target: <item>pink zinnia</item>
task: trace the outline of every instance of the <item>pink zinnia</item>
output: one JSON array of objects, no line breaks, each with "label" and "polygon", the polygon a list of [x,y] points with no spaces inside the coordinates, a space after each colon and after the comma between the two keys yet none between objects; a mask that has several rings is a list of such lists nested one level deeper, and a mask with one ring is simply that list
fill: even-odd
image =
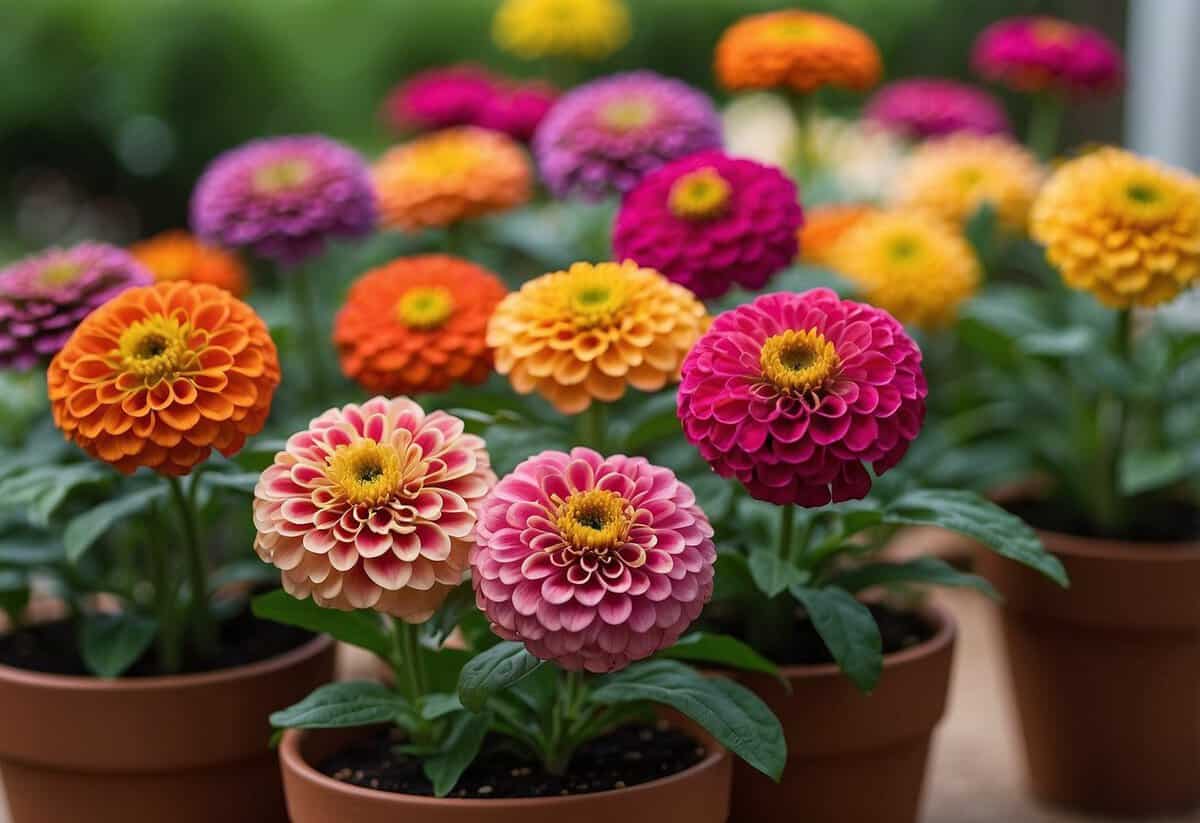
[{"label": "pink zinnia", "polygon": [[479,112],[494,92],[495,82],[486,70],[472,65],[457,65],[430,69],[417,73],[401,84],[389,95],[386,107],[389,118],[394,126],[401,130],[418,129],[439,129],[462,125],[476,125]]},{"label": "pink zinnia", "polygon": [[864,118],[917,139],[963,132],[982,134],[1006,133],[1010,130],[1008,118],[1000,102],[985,91],[964,83],[942,78],[912,78],[891,83],[876,93],[866,107]]},{"label": "pink zinnia", "polygon": [[1103,34],[1092,28],[1049,17],[1016,17],[997,21],[979,35],[973,49],[972,62],[977,72],[990,79],[1022,92],[1050,91],[1081,94],[1109,92],[1117,88],[1122,81],[1123,63],[1119,48]]},{"label": "pink zinnia", "polygon": [[712,593],[715,552],[709,520],[697,506],[693,491],[668,469],[622,455],[605,458],[590,449],[576,448],[569,454],[549,450],[527,460],[499,482],[482,506],[471,563],[477,602],[500,637],[523,642],[532,654],[571,670],[613,672],[673,644],[699,614]]},{"label": "pink zinnia", "polygon": [[872,484],[865,463],[879,476],[897,464],[921,429],[927,388],[918,347],[889,313],[875,307],[843,299],[827,288],[800,293],[773,293],[719,315],[684,361],[677,408],[686,436],[720,476],[737,478],[754,497],[778,504],[796,503],[812,507],[866,496]]},{"label": "pink zinnia", "polygon": [[465,576],[477,508],[496,480],[482,438],[465,433],[462,420],[439,411],[427,414],[410,399],[376,397],[363,404],[331,409],[312,421],[310,428],[292,435],[256,485],[253,513],[258,534],[254,546],[261,559],[281,568],[283,588],[297,598],[311,597],[318,605],[345,610],[372,608],[413,623],[427,620]]},{"label": "pink zinnia", "polygon": [[500,84],[478,113],[475,125],[505,133],[517,140],[528,142],[557,99],[557,91],[549,85],[535,81],[524,83],[507,82]]},{"label": "pink zinnia", "polygon": [[667,165],[648,175],[625,198],[615,224],[613,243],[616,256],[656,270],[704,299],[719,297],[736,285],[749,289],[761,289],[773,274],[793,263],[797,253],[797,234],[803,219],[795,185],[777,169],[746,159],[732,158],[718,151],[699,153]]}]

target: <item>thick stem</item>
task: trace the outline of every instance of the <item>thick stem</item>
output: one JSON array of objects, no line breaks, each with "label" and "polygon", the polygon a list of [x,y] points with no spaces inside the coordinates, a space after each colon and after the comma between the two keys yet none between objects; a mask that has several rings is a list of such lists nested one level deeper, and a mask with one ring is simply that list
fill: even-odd
[{"label": "thick stem", "polygon": [[[1126,399],[1122,393],[1114,391],[1109,395],[1107,406],[1110,414],[1098,416],[1099,424],[1111,423],[1111,427],[1100,431],[1102,452],[1104,461],[1096,513],[1100,524],[1110,535],[1117,536],[1128,523],[1128,508],[1121,492],[1121,466],[1125,450],[1125,443],[1129,417]],[[1124,364],[1128,364],[1132,353],[1132,336],[1133,314],[1132,309],[1123,309],[1118,312],[1113,349]]]},{"label": "thick stem", "polygon": [[778,554],[782,560],[791,560],[795,549],[795,504],[785,504],[780,507]]},{"label": "thick stem", "polygon": [[168,477],[168,483],[172,500],[178,513],[183,533],[190,593],[189,611],[190,627],[198,651],[202,656],[216,651],[217,639],[211,613],[209,609],[209,592],[207,560],[199,539],[195,515],[188,496],[184,491],[181,481],[175,477]]},{"label": "thick stem", "polygon": [[176,674],[182,669],[182,645],[175,626],[174,613],[175,588],[172,584],[170,569],[170,558],[164,542],[151,539],[148,543],[148,547],[158,627],[156,642],[160,670],[165,674]]},{"label": "thick stem", "polygon": [[579,715],[586,700],[587,688],[584,673],[575,671],[566,672],[550,721],[550,730],[548,735],[544,766],[549,773],[557,775],[564,775],[580,740],[571,730],[580,728]]},{"label": "thick stem", "polygon": [[813,142],[813,127],[818,107],[815,92],[806,94],[791,94],[786,96],[797,127],[796,149],[792,170],[797,185],[801,187],[812,182],[812,178],[816,170]]},{"label": "thick stem", "polygon": [[578,416],[578,438],[581,444],[593,449],[601,454],[605,454],[607,417],[607,406],[603,403],[593,400],[587,409]]},{"label": "thick stem", "polygon": [[284,273],[284,277],[291,282],[293,293],[293,300],[300,322],[299,332],[302,339],[302,344],[307,350],[307,371],[311,378],[311,387],[314,396],[323,402],[327,399],[330,384],[324,343],[327,339],[320,322],[312,280],[309,269],[298,268]]},{"label": "thick stem", "polygon": [[1065,111],[1065,105],[1062,98],[1051,93],[1041,93],[1034,96],[1028,126],[1027,145],[1043,161],[1050,161],[1057,152],[1061,127]]}]

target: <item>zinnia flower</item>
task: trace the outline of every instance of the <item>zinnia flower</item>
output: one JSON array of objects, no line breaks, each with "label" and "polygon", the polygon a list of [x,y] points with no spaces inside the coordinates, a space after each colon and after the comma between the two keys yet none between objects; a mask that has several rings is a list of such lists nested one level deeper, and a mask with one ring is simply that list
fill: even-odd
[{"label": "zinnia flower", "polygon": [[862,217],[836,243],[829,256],[829,265],[857,286],[866,302],[883,309],[903,323],[925,328],[940,328],[953,321],[961,304],[975,293],[980,279],[979,266],[971,247],[960,231],[928,215],[906,212],[881,212]]},{"label": "zinnia flower", "polygon": [[668,469],[622,455],[605,458],[589,449],[576,448],[569,454],[549,450],[527,460],[499,482],[482,506],[471,557],[477,606],[486,613],[494,632],[505,639],[522,641],[531,653],[573,671],[612,672],[672,645],[699,615],[713,591],[714,534],[691,489]]},{"label": "zinnia flower", "polygon": [[703,299],[719,297],[736,285],[749,289],[761,289],[773,274],[791,264],[797,252],[796,233],[803,219],[795,185],[776,168],[714,152],[704,152],[669,164],[649,175],[626,196],[616,220],[613,241],[615,256],[655,269]]},{"label": "zinnia flower", "polygon": [[824,288],[802,293],[773,293],[720,315],[684,360],[677,408],[686,436],[721,477],[736,477],[753,497],[779,504],[797,503],[809,507],[864,497],[872,486],[866,463],[880,476],[901,459],[923,424],[927,388],[919,349],[896,320],[881,309],[847,300]]},{"label": "zinnia flower", "polygon": [[972,64],[981,75],[1018,91],[1093,94],[1113,91],[1122,83],[1123,68],[1120,50],[1102,33],[1092,28],[1050,17],[1016,17],[995,22],[979,35],[973,48]]},{"label": "zinnia flower", "polygon": [[829,265],[831,252],[845,233],[865,217],[878,211],[868,204],[837,203],[818,206],[807,211],[804,224],[799,233],[799,250],[801,259],[806,262],[823,266]]},{"label": "zinnia flower", "polygon": [[237,297],[243,296],[248,290],[247,271],[237,256],[223,249],[203,243],[185,231],[166,231],[130,247],[130,253],[152,272],[156,281],[185,280],[198,283],[208,283],[224,289]]},{"label": "zinnia flower", "polygon": [[327,240],[339,237],[358,237],[370,234],[376,222],[375,200],[365,166],[354,150],[323,136],[309,135],[256,140],[216,157],[200,178],[191,197],[191,228],[202,239],[229,248],[250,248],[259,255],[288,264],[296,264],[322,251]]},{"label": "zinnia flower", "polygon": [[1046,247],[1047,257],[1070,287],[1092,292],[1104,304],[1112,307],[1151,306],[1170,300],[1197,281],[1200,271],[1200,181],[1195,176],[1115,148],[1105,148],[1063,164],[1049,180],[1034,205],[1031,227],[1034,238]]},{"label": "zinnia flower", "polygon": [[492,273],[467,261],[446,255],[426,255],[398,259],[366,273],[352,285],[346,302],[335,318],[333,335],[344,374],[372,393],[407,394],[444,391],[456,383],[479,384],[492,372],[492,356],[485,339],[487,323],[495,307],[507,291]]},{"label": "zinnia flower", "polygon": [[152,274],[124,250],[101,244],[84,244],[68,249],[52,249],[16,262],[0,270],[0,369],[29,369],[47,361],[60,350],[80,321],[96,308],[130,287],[147,285],[154,281]]},{"label": "zinnia flower", "polygon": [[518,82],[493,74],[482,68],[470,64],[431,69],[418,73],[396,88],[389,97],[386,106],[388,115],[393,126],[402,131],[413,129],[441,129],[456,126],[477,126],[502,132],[518,140],[528,141],[556,98],[556,92],[547,84],[535,82]]},{"label": "zinnia flower", "polygon": [[228,457],[240,450],[246,438],[262,430],[280,377],[277,353],[266,326],[253,309],[217,286],[179,281],[128,289],[88,315],[50,364],[47,379],[54,420],[63,433],[92,456],[109,463],[127,475],[143,465],[165,475],[184,475],[215,450]]},{"label": "zinnia flower", "polygon": [[873,41],[861,30],[828,15],[800,10],[785,10],[751,15],[741,19],[723,33],[716,47],[715,68],[718,80],[723,87],[733,91],[782,87],[804,94],[828,86],[858,91],[869,89],[878,82],[882,69],[880,54]]},{"label": "zinnia flower", "polygon": [[376,164],[373,174],[384,225],[408,231],[447,226],[460,221],[507,210],[526,202],[531,194],[531,172],[528,160],[519,145],[503,134],[474,127],[461,127],[433,133],[391,149]]},{"label": "zinnia flower", "polygon": [[489,98],[479,113],[476,124],[480,127],[502,132],[522,142],[531,140],[537,129],[558,98],[557,90],[547,84],[538,82],[516,83],[509,82],[500,86]]},{"label": "zinnia flower", "polygon": [[1042,167],[1030,152],[1007,137],[959,134],[925,142],[913,154],[894,182],[893,204],[900,208],[924,210],[955,225],[964,225],[984,203],[994,208],[1000,224],[1010,232],[1019,233],[1025,230],[1031,206],[1043,181]]},{"label": "zinnia flower", "polygon": [[605,58],[623,46],[630,38],[630,20],[628,12],[621,0],[503,0],[493,19],[492,32],[494,41],[503,50],[527,60],[551,57],[565,57],[598,60]]},{"label": "zinnia flower", "polygon": [[282,587],[297,599],[310,597],[320,606],[344,610],[371,608],[415,624],[428,619],[466,575],[471,539],[480,502],[496,482],[482,438],[465,433],[462,420],[439,411],[427,414],[411,399],[376,397],[362,404],[331,409],[312,421],[308,429],[292,435],[256,484],[253,511],[258,556],[282,570]]},{"label": "zinnia flower", "polygon": [[706,319],[705,307],[687,289],[669,282],[660,273],[630,262],[576,263],[568,270],[547,274],[527,282],[500,302],[488,326],[487,342],[494,350],[497,371],[508,376],[514,388],[523,395],[537,390],[563,414],[575,414],[586,410],[593,400],[612,402],[623,396],[627,384],[646,392],[657,391],[676,378],[681,361],[699,336]]},{"label": "zinnia flower", "polygon": [[912,78],[891,83],[876,92],[867,105],[864,114],[867,119],[917,139],[940,136],[961,132],[981,134],[1007,133],[1010,129],[1007,116],[1001,103],[986,92],[970,85],[943,78]]},{"label": "zinnia flower", "polygon": [[575,196],[593,200],[632,189],[645,174],[672,160],[705,150],[721,147],[721,124],[712,103],[703,93],[680,82],[645,70],[605,77],[583,85],[563,96],[542,122],[533,138],[533,149],[542,178],[557,197]]}]

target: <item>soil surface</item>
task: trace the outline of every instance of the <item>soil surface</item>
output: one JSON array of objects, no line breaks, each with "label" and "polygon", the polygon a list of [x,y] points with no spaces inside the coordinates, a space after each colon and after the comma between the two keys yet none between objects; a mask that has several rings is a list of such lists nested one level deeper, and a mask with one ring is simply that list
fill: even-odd
[{"label": "soil surface", "polygon": [[1175,542],[1200,540],[1200,509],[1183,501],[1140,502],[1133,507],[1131,523],[1123,532],[1116,534],[1102,534],[1072,506],[1061,501],[1049,499],[1036,501],[1022,501],[1003,504],[1005,508],[1036,528],[1080,537],[1099,538],[1145,542]]},{"label": "soil surface", "polygon": [[[231,668],[270,659],[297,648],[310,640],[314,635],[301,629],[257,619],[247,609],[220,624],[220,649],[214,655],[185,657],[182,673],[193,674]],[[78,650],[76,624],[68,619],[32,625],[0,636],[0,664],[42,673],[70,676],[91,676]],[[145,677],[161,675],[155,650],[152,646],[123,676],[128,677]]]},{"label": "soil surface", "polygon": [[[897,610],[884,605],[870,605],[870,610],[881,632],[884,654],[892,654],[915,646],[933,637],[936,630],[917,614]],[[810,621],[805,619],[797,623],[786,648],[780,648],[787,653],[774,660],[779,665],[808,665],[834,663],[834,659]]]},{"label": "soil surface", "polygon": [[[676,774],[700,762],[707,752],[703,746],[688,735],[671,728],[629,725],[582,746],[572,759],[568,774],[561,776],[549,774],[534,759],[497,746],[489,739],[480,758],[466,771],[449,797],[474,799],[560,796],[592,793],[631,786]],[[420,760],[410,756],[394,754],[391,748],[398,742],[387,729],[347,747],[318,765],[319,770],[335,779],[366,788],[423,796],[433,796],[433,786],[423,773]]]}]

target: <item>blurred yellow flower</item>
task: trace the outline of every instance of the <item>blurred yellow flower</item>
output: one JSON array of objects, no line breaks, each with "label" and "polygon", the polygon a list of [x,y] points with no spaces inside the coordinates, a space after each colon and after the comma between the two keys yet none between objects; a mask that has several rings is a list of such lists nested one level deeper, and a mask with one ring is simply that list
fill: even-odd
[{"label": "blurred yellow flower", "polygon": [[837,203],[817,206],[805,212],[805,221],[799,232],[799,254],[802,261],[819,265],[829,265],[831,254],[840,239],[863,218],[877,211],[870,205],[854,203]]},{"label": "blurred yellow flower", "polygon": [[630,16],[622,0],[504,0],[494,15],[492,28],[493,38],[499,48],[526,60],[550,57],[567,57],[595,60],[603,59],[622,47],[630,38]]}]

